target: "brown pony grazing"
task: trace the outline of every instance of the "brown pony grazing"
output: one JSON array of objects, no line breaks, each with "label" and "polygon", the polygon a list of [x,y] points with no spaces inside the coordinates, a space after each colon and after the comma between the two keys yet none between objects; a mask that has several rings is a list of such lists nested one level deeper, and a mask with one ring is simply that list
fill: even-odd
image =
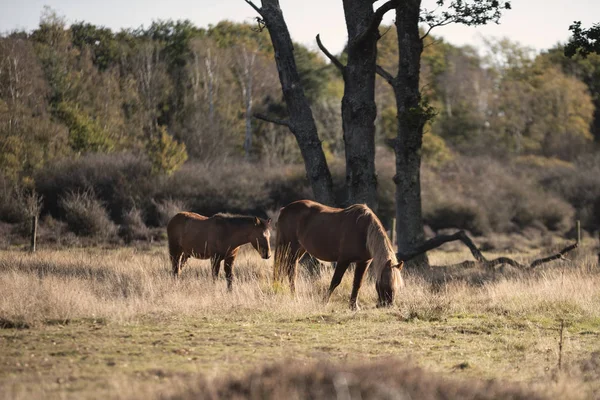
[{"label": "brown pony grazing", "polygon": [[402,262],[398,263],[394,250],[381,223],[372,210],[365,205],[356,204],[344,209],[329,207],[310,200],[299,200],[282,208],[277,224],[277,237],[275,253],[274,274],[275,282],[279,281],[287,274],[292,292],[294,292],[298,259],[307,252],[318,259],[337,263],[326,298],[328,300],[334,290],[339,284],[350,263],[356,263],[352,293],[350,299],[350,308],[358,309],[357,296],[366,270],[371,264],[376,278],[376,288],[378,295],[378,306],[387,306],[393,304],[395,293],[404,283],[400,272],[403,266]]},{"label": "brown pony grazing", "polygon": [[270,219],[266,220],[255,217],[224,214],[216,214],[210,218],[191,212],[180,212],[169,221],[167,228],[169,250],[174,276],[179,276],[181,269],[189,257],[193,257],[201,259],[211,259],[213,279],[217,279],[220,267],[220,263],[223,259],[228,288],[232,288],[233,272],[233,264],[241,245],[249,243],[261,254],[262,258],[267,259],[271,257],[270,240]]}]

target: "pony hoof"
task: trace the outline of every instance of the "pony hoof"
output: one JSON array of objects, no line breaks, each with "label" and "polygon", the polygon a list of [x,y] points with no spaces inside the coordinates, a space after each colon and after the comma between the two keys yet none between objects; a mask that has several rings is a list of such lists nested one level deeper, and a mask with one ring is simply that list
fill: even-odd
[{"label": "pony hoof", "polygon": [[350,305],[350,309],[353,311],[358,311],[362,308],[357,304],[355,303],[351,303]]}]

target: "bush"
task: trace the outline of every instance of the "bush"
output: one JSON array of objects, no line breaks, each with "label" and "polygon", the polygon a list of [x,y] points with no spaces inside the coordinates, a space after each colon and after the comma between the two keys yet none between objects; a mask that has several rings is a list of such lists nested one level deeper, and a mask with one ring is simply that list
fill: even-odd
[{"label": "bush", "polygon": [[40,214],[42,201],[42,197],[37,194],[34,190],[28,190],[25,188],[5,185],[0,182],[0,211],[0,220],[5,222],[22,225],[16,230],[23,234],[28,234],[30,229],[30,218]]},{"label": "bush", "polygon": [[435,231],[451,227],[459,229],[464,229],[469,231],[476,235],[481,235],[489,231],[489,225],[485,213],[477,205],[469,204],[471,202],[447,202],[431,209],[426,209],[424,218],[428,225]]},{"label": "bush", "polygon": [[122,223],[119,230],[119,235],[128,243],[129,243],[135,240],[148,240],[150,236],[150,231],[144,222],[142,211],[134,206],[133,208],[123,214]]},{"label": "bush", "polygon": [[143,156],[138,156],[128,153],[114,153],[112,154],[92,154],[72,160],[63,160],[48,165],[36,175],[36,189],[44,198],[44,212],[52,214],[56,218],[62,218],[62,210],[59,206],[59,200],[70,192],[76,192],[93,191],[97,199],[103,203],[114,222],[121,223],[123,216],[123,210],[128,210],[136,206],[143,210],[149,209],[153,195],[159,186],[162,178],[153,175],[151,163]]},{"label": "bush", "polygon": [[338,364],[326,362],[313,362],[286,360],[277,364],[263,365],[240,377],[226,377],[211,381],[202,378],[196,386],[174,397],[183,400],[192,399],[209,400],[226,398],[237,399],[311,399],[315,400],[340,398],[365,399],[472,399],[509,399],[514,400],[527,399],[536,400],[548,397],[522,385],[494,380],[486,381],[474,379],[452,379],[417,367],[408,360],[388,358],[374,361],[364,361],[360,363],[345,362]]},{"label": "bush", "polygon": [[575,208],[575,218],[581,220],[582,228],[591,231],[600,229],[600,154],[598,155],[585,157],[580,159],[575,162],[575,168],[558,166],[553,168],[546,168],[538,170],[539,179],[542,186],[552,193],[559,196],[569,202]]},{"label": "bush", "polygon": [[517,167],[487,158],[468,158],[464,157],[436,174],[426,171],[423,175],[423,211],[425,223],[429,225],[435,230],[447,228],[467,229],[478,235],[490,231],[501,232],[509,232],[530,227],[537,228],[542,225],[549,230],[564,232],[573,225],[573,207],[556,194],[543,189],[526,171],[522,171]]},{"label": "bush", "polygon": [[295,165],[291,167],[271,168],[265,165],[246,162],[225,163],[188,163],[166,180],[155,198],[162,201],[166,199],[176,199],[185,203],[191,210],[206,215],[211,215],[218,212],[226,211],[236,213],[251,213],[261,217],[266,217],[266,210],[280,207],[292,201],[304,198],[312,198],[312,194],[307,188],[302,166]]},{"label": "bush", "polygon": [[160,201],[152,201],[156,211],[156,219],[159,227],[166,227],[171,218],[179,212],[188,210],[184,201],[180,200],[174,200],[170,198]]},{"label": "bush", "polygon": [[60,199],[60,206],[64,212],[64,217],[71,231],[78,235],[107,239],[114,235],[117,231],[115,224],[111,221],[101,203],[93,195],[89,190],[84,192],[70,192],[65,197]]}]

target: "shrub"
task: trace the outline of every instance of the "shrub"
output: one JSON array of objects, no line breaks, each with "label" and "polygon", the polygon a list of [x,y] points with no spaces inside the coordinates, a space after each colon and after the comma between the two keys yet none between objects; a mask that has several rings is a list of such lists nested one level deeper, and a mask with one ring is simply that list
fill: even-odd
[{"label": "shrub", "polygon": [[307,189],[302,167],[295,165],[291,167],[271,168],[263,164],[246,162],[224,163],[188,163],[166,180],[154,198],[158,200],[175,199],[182,201],[193,211],[208,215],[223,211],[238,213],[251,213],[261,217],[266,217],[266,210],[280,207],[294,200],[312,197],[311,191]]},{"label": "shrub", "polygon": [[184,201],[180,200],[176,200],[169,198],[159,201],[152,201],[156,211],[156,221],[158,222],[158,226],[162,227],[166,227],[171,218],[179,212],[188,210]]},{"label": "shrub", "polygon": [[29,225],[30,218],[41,213],[42,197],[37,194],[35,190],[31,190],[21,187],[5,185],[0,182],[0,220],[10,223],[15,223]]},{"label": "shrub", "polygon": [[78,235],[107,239],[116,233],[116,226],[110,219],[106,211],[98,200],[93,195],[91,191],[83,192],[70,192],[64,197],[60,199],[60,206],[64,211],[64,217],[71,231]]},{"label": "shrub", "polygon": [[465,229],[477,235],[481,235],[489,231],[489,226],[485,213],[478,206],[467,201],[465,202],[447,202],[443,204],[438,204],[436,208],[428,209],[425,214],[424,218],[428,225],[435,231],[442,229],[449,228]]},{"label": "shrub", "polygon": [[583,157],[575,162],[575,168],[565,167],[544,168],[538,171],[540,184],[550,192],[561,197],[570,203],[575,208],[575,217],[581,221],[582,228],[592,231],[600,229],[600,155]]},{"label": "shrub", "polygon": [[551,231],[567,231],[573,223],[573,207],[556,194],[543,189],[526,171],[522,171],[517,167],[487,158],[468,158],[464,157],[438,173],[425,172],[423,188],[423,209],[425,222],[435,230],[446,228],[456,228],[467,229],[476,234],[486,233],[490,231],[501,232],[509,232],[529,227],[538,228],[541,224]]},{"label": "shrub", "polygon": [[50,213],[56,218],[61,218],[62,210],[59,206],[59,200],[70,192],[80,192],[92,190],[96,198],[104,204],[114,222],[120,223],[123,216],[123,210],[128,210],[136,206],[144,210],[150,206],[153,195],[160,183],[161,177],[153,176],[150,162],[143,156],[138,156],[128,153],[115,153],[111,154],[92,154],[72,160],[65,160],[49,164],[36,175],[36,189],[44,198],[44,212]]},{"label": "shrub", "polygon": [[150,236],[150,231],[144,222],[142,211],[136,207],[135,207],[124,213],[122,220],[123,220],[119,230],[119,235],[128,243],[137,240],[147,240]]}]

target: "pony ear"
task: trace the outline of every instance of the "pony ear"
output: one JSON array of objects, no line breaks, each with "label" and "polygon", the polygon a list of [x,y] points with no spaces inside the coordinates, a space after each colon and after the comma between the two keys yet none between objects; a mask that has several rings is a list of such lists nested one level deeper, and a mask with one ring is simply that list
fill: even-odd
[{"label": "pony ear", "polygon": [[259,226],[261,222],[259,218],[257,217],[255,217],[255,221],[254,221],[256,226]]},{"label": "pony ear", "polygon": [[404,261],[401,261],[396,265],[394,267],[401,271],[402,270],[404,265]]},{"label": "pony ear", "polygon": [[272,219],[270,218],[268,218],[267,221],[267,225],[270,226],[271,224]]},{"label": "pony ear", "polygon": [[390,261],[389,259],[386,263],[385,267],[388,268],[392,268],[393,266],[391,259]]}]

